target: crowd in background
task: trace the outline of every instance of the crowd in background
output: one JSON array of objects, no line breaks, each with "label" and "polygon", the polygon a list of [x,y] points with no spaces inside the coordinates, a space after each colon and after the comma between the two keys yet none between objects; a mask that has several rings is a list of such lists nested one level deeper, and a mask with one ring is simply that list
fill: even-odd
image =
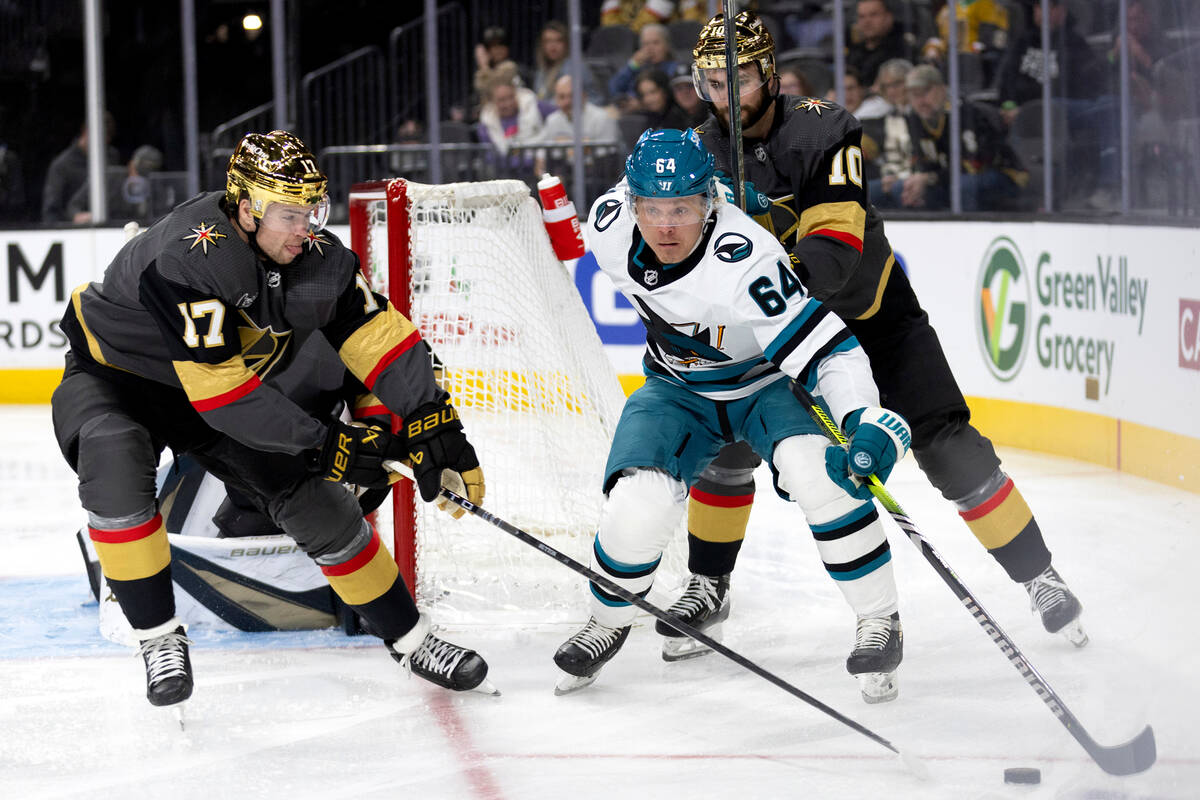
[{"label": "crowd in background", "polygon": [[[883,208],[926,210],[949,209],[951,180],[949,108],[960,108],[961,202],[964,211],[1039,211],[1044,181],[1042,123],[1042,12],[1040,0],[956,0],[959,97],[952,97],[948,85],[949,13],[944,0],[848,0],[843,103],[862,123],[865,164],[872,202]],[[709,11],[704,0],[604,0],[584,42],[582,125],[590,195],[618,176],[624,156],[644,129],[697,126],[709,113],[692,86],[690,50]],[[543,26],[527,59],[514,52],[504,26],[484,25],[470,56],[474,73],[469,97],[456,98],[444,126],[453,141],[476,144],[485,150],[488,177],[517,177],[533,183],[544,170],[570,178],[574,129],[568,26],[554,19]],[[1117,2],[1112,0],[1049,0],[1050,55],[1058,208],[1099,214],[1116,211],[1121,187]],[[1182,175],[1185,195],[1200,158],[1200,112],[1196,79],[1187,66],[1196,64],[1200,5],[1167,0],[1127,0],[1131,93],[1134,105],[1133,154],[1138,206],[1165,206],[1167,188]],[[88,223],[86,127],[48,164],[30,164],[5,142],[0,124],[0,222]],[[762,2],[754,4],[776,39],[781,93],[837,100],[830,3],[817,1]],[[155,174],[164,165],[161,151],[142,144],[126,162],[110,147],[106,187],[111,217],[139,218],[158,214]],[[419,150],[426,139],[423,120],[399,119],[391,140]],[[1196,133],[1196,140],[1181,140],[1179,131]]]}]

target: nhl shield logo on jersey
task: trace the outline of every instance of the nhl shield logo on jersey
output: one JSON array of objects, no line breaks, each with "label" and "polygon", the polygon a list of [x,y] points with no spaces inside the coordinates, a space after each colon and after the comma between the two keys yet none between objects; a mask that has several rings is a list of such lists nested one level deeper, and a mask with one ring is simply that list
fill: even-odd
[{"label": "nhl shield logo on jersey", "polygon": [[597,208],[594,226],[597,231],[605,231],[617,219],[622,203],[620,200],[610,199],[605,201]]},{"label": "nhl shield logo on jersey", "polygon": [[659,277],[658,270],[648,269],[643,272],[643,282],[648,286],[653,287],[658,283]]},{"label": "nhl shield logo on jersey", "polygon": [[277,271],[271,270],[267,272],[267,283],[270,288],[277,288],[281,282],[281,274]]},{"label": "nhl shield logo on jersey", "polygon": [[207,247],[211,244],[216,247],[220,238],[227,238],[227,235],[216,230],[216,222],[210,225],[202,221],[197,227],[191,228],[192,234],[183,236],[182,241],[192,240],[192,244],[188,248],[189,252],[199,244],[204,255],[207,255]]},{"label": "nhl shield logo on jersey", "polygon": [[734,232],[727,232],[718,238],[713,251],[716,258],[727,263],[735,263],[749,257],[753,250],[750,240],[742,234]]}]

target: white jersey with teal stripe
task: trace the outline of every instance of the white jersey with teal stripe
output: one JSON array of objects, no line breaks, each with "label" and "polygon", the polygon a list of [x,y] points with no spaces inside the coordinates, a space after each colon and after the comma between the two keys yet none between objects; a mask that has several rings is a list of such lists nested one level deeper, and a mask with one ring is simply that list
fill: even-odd
[{"label": "white jersey with teal stripe", "polygon": [[645,373],[719,401],[743,398],[788,375],[823,397],[838,421],[854,409],[880,404],[867,357],[839,317],[811,297],[794,272],[788,254],[773,236],[734,206],[718,202],[694,251],[678,264],[662,265],[636,227],[621,184],[594,202],[587,223],[589,245],[599,265],[638,312],[647,329],[647,347],[643,362]]}]

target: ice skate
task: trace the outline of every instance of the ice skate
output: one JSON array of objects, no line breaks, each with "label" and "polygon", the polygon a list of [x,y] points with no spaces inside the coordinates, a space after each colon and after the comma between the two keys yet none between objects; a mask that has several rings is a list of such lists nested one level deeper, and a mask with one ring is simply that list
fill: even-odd
[{"label": "ice skate", "polygon": [[1045,570],[1024,585],[1030,597],[1032,611],[1038,615],[1045,629],[1051,633],[1059,633],[1076,647],[1083,647],[1090,641],[1080,622],[1081,604],[1066,585],[1053,566],[1048,566]]},{"label": "ice skate", "polygon": [[903,638],[898,611],[886,617],[858,618],[855,647],[847,660],[847,671],[858,678],[863,699],[870,704],[882,703],[895,699],[898,695],[898,686],[896,670],[902,660]]},{"label": "ice skate", "polygon": [[166,623],[151,629],[133,631],[139,638],[138,652],[143,658],[146,670],[147,698],[153,706],[171,707],[182,731],[184,727],[183,702],[191,696],[193,689],[193,678],[188,649],[190,642],[186,637],[185,628],[175,617]]},{"label": "ice skate", "polygon": [[[729,615],[730,601],[728,596],[729,580],[728,574],[716,578],[692,573],[683,593],[665,613],[695,628],[717,641],[721,640],[723,623]],[[711,648],[681,633],[660,619],[655,626],[656,632],[664,636],[662,655],[664,661],[671,662],[702,656],[712,652]]]},{"label": "ice skate", "polygon": [[487,678],[488,666],[485,660],[474,651],[442,640],[430,632],[430,624],[425,616],[421,615],[416,626],[403,637],[385,642],[392,657],[409,672],[442,687],[456,691],[475,691],[497,697],[500,693]]},{"label": "ice skate", "polygon": [[555,695],[568,694],[593,683],[600,668],[618,652],[628,636],[631,626],[616,628],[601,625],[594,617],[589,619],[588,623],[559,647],[554,657],[555,664],[565,673],[559,680],[555,688]]}]

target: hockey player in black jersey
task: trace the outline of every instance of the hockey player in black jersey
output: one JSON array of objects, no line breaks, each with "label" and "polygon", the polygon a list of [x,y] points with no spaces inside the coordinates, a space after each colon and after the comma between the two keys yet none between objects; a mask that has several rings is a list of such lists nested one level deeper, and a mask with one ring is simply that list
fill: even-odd
[{"label": "hockey player in black jersey", "polygon": [[[971,531],[1014,581],[1023,584],[1044,627],[1082,648],[1088,639],[1079,622],[1081,605],[1054,567],[1038,523],[1011,479],[1002,469],[991,442],[970,424],[970,413],[927,316],[893,254],[880,217],[869,201],[862,172],[861,124],[841,107],[820,99],[780,95],[772,36],[753,12],[742,12],[735,17],[747,208],[789,251],[797,273],[809,292],[841,316],[869,356],[883,404],[901,413],[913,427],[912,452],[931,483],[955,506]],[[753,472],[760,460],[742,445],[726,447],[691,489],[689,505],[689,584],[670,612],[697,626],[727,616],[729,578],[743,539],[754,494]],[[694,83],[713,113],[697,130],[722,171],[732,173],[723,16],[718,14],[701,30],[693,56]],[[693,645],[661,622],[666,660],[696,654]]]},{"label": "hockey player in black jersey", "polygon": [[[170,551],[155,491],[155,468],[164,447],[186,454],[252,502],[312,557],[339,596],[384,640],[391,655],[419,676],[452,689],[490,688],[481,656],[432,635],[385,547],[342,484],[386,485],[385,459],[411,460],[423,498],[434,500],[445,471],[476,502],[484,496],[483,474],[452,405],[435,380],[427,351],[415,326],[368,286],[352,253],[323,228],[327,210],[326,179],[302,141],[286,131],[245,135],[230,158],[225,191],[202,194],[186,202],[120,250],[100,280],[75,289],[62,321],[70,343],[63,380],[52,397],[53,421],[62,452],[79,477],[79,493],[104,576],[142,645],[150,703],[171,706],[191,696],[192,674],[184,628],[175,617]],[[304,342],[319,330],[349,371],[402,420],[401,433],[316,419],[264,379],[287,365]]]}]

